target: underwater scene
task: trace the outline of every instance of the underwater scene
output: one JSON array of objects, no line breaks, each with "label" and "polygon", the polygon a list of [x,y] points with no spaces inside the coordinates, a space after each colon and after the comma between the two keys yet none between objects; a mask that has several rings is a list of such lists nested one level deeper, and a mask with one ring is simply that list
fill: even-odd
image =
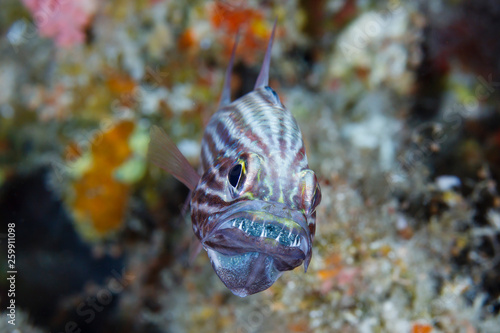
[{"label": "underwater scene", "polygon": [[289,332],[500,333],[500,2],[493,0],[288,0],[180,1],[168,0],[0,0],[0,333],[93,333]]}]

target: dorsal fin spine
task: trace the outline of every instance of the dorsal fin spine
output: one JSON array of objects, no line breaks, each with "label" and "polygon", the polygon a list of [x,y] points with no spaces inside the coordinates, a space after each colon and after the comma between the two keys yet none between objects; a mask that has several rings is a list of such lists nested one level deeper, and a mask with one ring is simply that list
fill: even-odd
[{"label": "dorsal fin spine", "polygon": [[263,87],[268,86],[269,82],[269,72],[271,56],[272,47],[274,39],[276,26],[277,22],[277,18],[274,23],[271,35],[263,62],[260,72],[255,85],[254,90]]},{"label": "dorsal fin spine", "polygon": [[231,78],[235,55],[236,50],[239,40],[240,36],[240,32],[238,29],[233,47],[229,64],[227,69],[226,70],[223,88],[219,104],[219,108],[229,104],[231,103]]}]

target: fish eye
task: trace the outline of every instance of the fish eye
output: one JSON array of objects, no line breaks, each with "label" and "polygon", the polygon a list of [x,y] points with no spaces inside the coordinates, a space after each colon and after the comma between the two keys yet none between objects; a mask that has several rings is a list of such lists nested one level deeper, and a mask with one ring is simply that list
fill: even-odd
[{"label": "fish eye", "polygon": [[236,165],[232,167],[228,174],[228,180],[232,187],[236,188],[238,184],[241,177],[242,171],[242,165],[240,164],[236,164]]}]

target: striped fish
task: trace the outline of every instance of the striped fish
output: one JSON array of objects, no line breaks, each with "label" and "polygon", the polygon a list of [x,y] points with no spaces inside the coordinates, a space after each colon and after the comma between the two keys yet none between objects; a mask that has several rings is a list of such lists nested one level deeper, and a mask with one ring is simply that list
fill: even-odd
[{"label": "striped fish", "polygon": [[156,126],[152,127],[149,155],[151,161],[171,174],[193,191],[190,202],[193,231],[208,255],[215,271],[224,284],[236,295],[242,297],[262,291],[270,287],[285,271],[294,269],[303,263],[306,271],[312,256],[312,244],[315,232],[316,208],[321,199],[321,192],[315,173],[309,169],[301,132],[292,114],[284,107],[275,91],[268,86],[269,67],[276,24],[275,24],[254,90],[235,101],[230,102],[230,79],[238,37],[235,42],[227,71],[219,108],[209,121],[202,140],[201,164],[203,170],[201,178],[164,132]]}]

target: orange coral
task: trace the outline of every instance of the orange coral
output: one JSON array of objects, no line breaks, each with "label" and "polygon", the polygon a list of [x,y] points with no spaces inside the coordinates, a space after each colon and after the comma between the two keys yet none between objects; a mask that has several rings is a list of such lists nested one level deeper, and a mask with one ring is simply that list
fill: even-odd
[{"label": "orange coral", "polygon": [[333,254],[332,256],[327,258],[325,261],[327,268],[319,270],[318,271],[318,275],[321,280],[327,280],[335,278],[344,267],[343,264],[341,256],[337,254]]},{"label": "orange coral", "polygon": [[92,151],[92,165],[73,186],[76,196],[73,204],[73,208],[79,221],[90,221],[96,231],[100,234],[104,234],[118,229],[122,224],[129,195],[129,186],[114,180],[113,173],[120,165],[124,163],[131,153],[131,150],[128,144],[128,139],[134,128],[134,124],[129,121],[122,121],[114,126],[108,131],[94,137],[91,143]]},{"label": "orange coral", "polygon": [[135,102],[134,92],[137,86],[135,80],[127,75],[119,73],[111,73],[108,77],[106,83],[109,90],[113,95],[117,96],[120,104],[124,106],[132,107]]},{"label": "orange coral", "polygon": [[346,295],[350,295],[354,293],[354,286],[355,280],[360,276],[360,269],[356,267],[350,267],[345,265],[342,258],[339,254],[334,254],[325,260],[325,268],[317,271],[317,274],[321,282],[320,287],[320,293],[327,294],[335,286],[345,289]]},{"label": "orange coral", "polygon": [[107,84],[111,92],[115,94],[131,94],[135,88],[136,84],[134,80],[130,77],[122,74],[111,74],[107,80]]},{"label": "orange coral", "polygon": [[196,36],[193,28],[186,28],[180,36],[178,41],[178,45],[179,49],[184,50],[188,49],[192,47],[196,44]]},{"label": "orange coral", "polygon": [[217,30],[224,32],[222,41],[225,46],[225,52],[229,57],[237,31],[241,28],[240,48],[247,51],[243,56],[247,62],[254,62],[253,56],[257,50],[265,50],[269,38],[271,33],[271,23],[267,22],[262,12],[258,10],[247,7],[242,4],[231,4],[223,2],[216,2],[211,9],[211,24]]},{"label": "orange coral", "polygon": [[415,323],[412,327],[412,333],[431,333],[432,331],[432,326],[427,324],[423,324]]},{"label": "orange coral", "polygon": [[306,320],[302,319],[302,320],[294,322],[289,324],[288,327],[289,332],[309,332],[309,324]]}]

